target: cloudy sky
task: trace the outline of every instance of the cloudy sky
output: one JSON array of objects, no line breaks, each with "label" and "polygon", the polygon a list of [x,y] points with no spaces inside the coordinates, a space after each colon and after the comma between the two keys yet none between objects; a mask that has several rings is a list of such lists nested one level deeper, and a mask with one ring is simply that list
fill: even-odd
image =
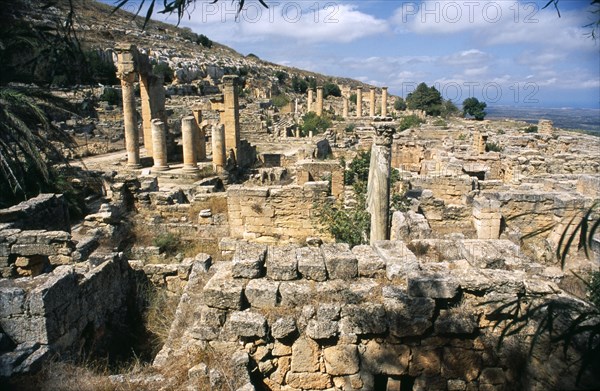
[{"label": "cloudy sky", "polygon": [[[265,0],[270,9],[265,9],[255,0],[246,0],[245,8],[236,19],[236,3],[226,0],[213,4],[206,0],[198,0],[193,10],[181,21],[181,25],[231,47],[243,54],[253,53],[266,60],[331,75],[350,77],[379,86],[389,86],[391,93],[404,96],[422,81],[436,85],[445,97],[459,103],[471,95],[484,100],[490,105],[532,106],[541,107],[583,107],[598,108],[600,104],[600,39],[595,41],[585,35],[592,30],[584,26],[593,20],[588,0],[559,1],[560,18],[554,8],[541,9],[547,1],[521,1],[513,0],[491,1],[400,1],[392,0],[330,1],[309,1]],[[174,17],[155,15],[156,20],[175,21]]]}]

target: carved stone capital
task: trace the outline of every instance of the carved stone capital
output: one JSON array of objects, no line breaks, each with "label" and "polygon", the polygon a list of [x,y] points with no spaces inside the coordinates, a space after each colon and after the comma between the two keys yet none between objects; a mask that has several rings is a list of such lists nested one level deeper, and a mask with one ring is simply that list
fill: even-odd
[{"label": "carved stone capital", "polygon": [[393,136],[395,132],[395,126],[389,123],[375,123],[374,126],[375,133],[374,140],[374,144],[382,146],[391,146],[393,140]]}]

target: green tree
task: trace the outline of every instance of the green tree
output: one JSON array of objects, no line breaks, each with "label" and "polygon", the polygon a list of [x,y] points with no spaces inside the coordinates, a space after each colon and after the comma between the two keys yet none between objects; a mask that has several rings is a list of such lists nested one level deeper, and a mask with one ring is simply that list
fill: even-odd
[{"label": "green tree", "polygon": [[398,111],[402,111],[406,110],[407,106],[407,105],[405,101],[402,97],[399,97],[395,100],[394,105],[394,109]]},{"label": "green tree", "polygon": [[416,110],[424,110],[429,115],[440,115],[442,102],[442,97],[439,91],[433,86],[429,87],[424,83],[420,83],[415,90],[407,95],[406,102],[409,109]]},{"label": "green tree", "polygon": [[357,97],[356,93],[352,93],[349,97],[349,101],[355,104],[357,103]]},{"label": "green tree", "polygon": [[401,131],[407,130],[407,129],[416,127],[425,122],[417,116],[413,114],[408,116],[402,117],[398,126],[398,130]]},{"label": "green tree", "polygon": [[305,93],[308,89],[308,82],[304,79],[300,78],[296,76],[292,76],[292,89],[296,92],[301,93]]},{"label": "green tree", "polygon": [[170,67],[168,63],[164,62],[160,62],[154,65],[152,70],[154,75],[162,76],[165,83],[170,83],[173,81],[174,73],[173,69]]},{"label": "green tree", "polygon": [[341,97],[341,91],[338,85],[334,83],[326,83],[323,87],[323,94],[325,99],[329,96]]},{"label": "green tree", "polygon": [[463,115],[465,118],[468,114],[473,117],[477,120],[480,121],[484,119],[486,115],[485,109],[488,105],[484,102],[480,102],[476,97],[471,97],[463,100]]},{"label": "green tree", "polygon": [[317,134],[324,131],[332,126],[332,122],[326,117],[320,116],[313,112],[309,112],[302,117],[302,123],[300,128],[304,135],[308,135],[311,130],[313,134]]},{"label": "green tree", "polygon": [[288,77],[288,75],[285,71],[279,70],[275,72],[275,75],[278,80],[279,84],[284,84]]},{"label": "green tree", "polygon": [[442,104],[442,107],[440,115],[444,118],[454,117],[459,116],[461,112],[460,111],[458,107],[451,101],[453,100],[444,100]]}]

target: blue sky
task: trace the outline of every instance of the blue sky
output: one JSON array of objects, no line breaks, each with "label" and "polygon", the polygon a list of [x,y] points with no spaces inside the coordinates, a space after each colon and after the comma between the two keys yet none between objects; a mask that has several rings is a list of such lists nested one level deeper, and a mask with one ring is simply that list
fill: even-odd
[{"label": "blue sky", "polygon": [[[331,75],[349,77],[380,86],[388,86],[392,94],[404,96],[422,81],[436,85],[445,96],[459,103],[471,95],[492,105],[551,107],[600,107],[600,40],[595,41],[585,35],[592,30],[583,27],[593,20],[588,1],[559,1],[561,18],[553,8],[541,9],[546,2],[508,0],[496,1],[405,1],[383,0],[341,1],[310,1],[264,0],[271,8],[263,9],[256,0],[246,0],[245,8],[236,20],[236,4],[228,0],[222,0],[213,5],[207,0],[198,0],[193,10],[180,23],[244,54],[254,53],[265,60]],[[157,14],[154,19],[173,22],[177,19]]]}]

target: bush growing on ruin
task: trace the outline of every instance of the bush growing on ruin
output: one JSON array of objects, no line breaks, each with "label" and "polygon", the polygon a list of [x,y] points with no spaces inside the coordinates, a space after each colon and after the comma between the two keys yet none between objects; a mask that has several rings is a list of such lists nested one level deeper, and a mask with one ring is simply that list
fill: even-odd
[{"label": "bush growing on ruin", "polygon": [[349,101],[355,104],[357,103],[357,95],[354,93],[349,96]]},{"label": "bush growing on ruin", "polygon": [[538,127],[535,125],[531,125],[524,129],[524,132],[527,133],[537,133],[538,131]]},{"label": "bush growing on ruin", "polygon": [[480,102],[476,97],[471,97],[463,100],[463,117],[467,117],[467,115],[474,117],[476,120],[480,121],[484,119],[486,115],[485,109],[488,105],[484,102]]},{"label": "bush growing on ruin", "polygon": [[111,105],[118,105],[120,101],[119,95],[116,89],[115,89],[111,87],[105,87],[100,97],[99,98],[100,101],[104,101]]},{"label": "bush growing on ruin", "polygon": [[398,111],[403,111],[407,109],[407,105],[405,100],[401,97],[397,97],[394,103],[394,109]]},{"label": "bush growing on ruin", "polygon": [[176,235],[170,232],[164,232],[157,235],[153,240],[153,246],[159,247],[160,251],[165,253],[168,255],[174,255],[179,251],[181,244],[180,238]]},{"label": "bush growing on ruin", "polygon": [[323,87],[323,94],[325,99],[329,96],[341,97],[341,91],[338,85],[333,83],[326,83]]},{"label": "bush growing on ruin", "polygon": [[307,92],[308,88],[308,82],[304,79],[300,78],[297,76],[293,76],[292,79],[292,89],[296,92],[301,93],[303,94]]},{"label": "bush growing on ruin", "polygon": [[434,126],[441,127],[445,129],[448,129],[448,126],[447,122],[440,118],[437,118],[433,123]]},{"label": "bush growing on ruin", "polygon": [[283,94],[279,94],[272,97],[271,100],[274,106],[280,108],[284,107],[290,103],[289,99],[284,95]]},{"label": "bush growing on ruin", "polygon": [[279,70],[275,72],[275,76],[278,80],[279,84],[284,84],[288,77],[288,75],[285,71]]},{"label": "bush growing on ruin", "polygon": [[165,83],[171,83],[173,80],[174,75],[174,71],[171,68],[168,63],[164,62],[159,62],[153,66],[153,74],[164,77],[163,78]]},{"label": "bush growing on ruin", "polygon": [[313,112],[309,112],[302,117],[302,124],[300,125],[300,129],[304,136],[308,135],[311,131],[315,134],[321,133],[332,126],[332,122],[326,117],[320,116]]},{"label": "bush growing on ruin", "polygon": [[440,115],[442,110],[442,105],[443,101],[440,92],[433,86],[429,87],[424,83],[420,83],[415,90],[407,95],[406,102],[409,109],[414,110],[424,110],[429,115]]},{"label": "bush growing on ruin", "polygon": [[399,123],[398,128],[399,131],[403,131],[408,129],[417,127],[421,124],[425,122],[424,120],[413,114],[412,115],[406,116],[401,119]]},{"label": "bush growing on ruin", "polygon": [[487,143],[486,144],[486,151],[489,152],[501,152],[503,151],[503,147],[498,144],[494,142],[489,142]]}]

